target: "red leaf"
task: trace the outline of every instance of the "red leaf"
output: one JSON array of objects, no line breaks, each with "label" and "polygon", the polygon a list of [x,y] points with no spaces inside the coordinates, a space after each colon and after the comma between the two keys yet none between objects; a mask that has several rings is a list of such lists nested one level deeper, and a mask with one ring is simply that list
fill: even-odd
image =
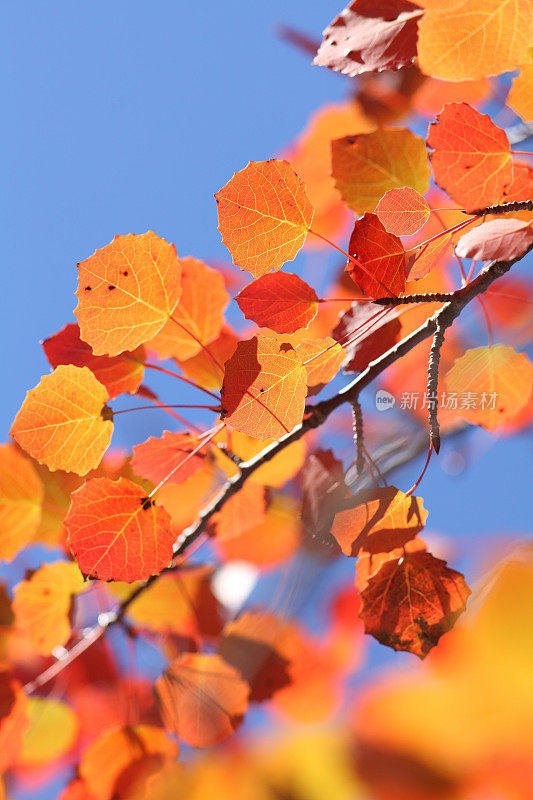
[{"label": "red leaf", "polygon": [[438,642],[441,636],[452,628],[457,618],[466,609],[466,601],[471,592],[460,573],[448,568],[445,562],[426,552],[416,552],[384,564],[377,574],[370,578],[367,586],[361,594],[362,607],[360,614],[365,626],[365,632],[371,634],[380,642],[397,650],[406,650],[423,659]]},{"label": "red leaf", "polygon": [[316,315],[318,308],[318,298],[314,290],[296,275],[284,272],[266,274],[242,289],[235,298],[245,317],[254,321],[257,325],[267,327],[279,333],[292,333],[301,328],[305,328]]},{"label": "red leaf", "polygon": [[49,362],[54,369],[61,364],[71,364],[78,367],[87,366],[95,376],[106,388],[111,399],[124,392],[135,393],[142,381],[144,372],[144,350],[141,346],[133,352],[126,351],[115,357],[103,356],[94,356],[90,345],[80,339],[80,331],[78,325],[74,323],[70,323],[57,333],[43,341],[42,345]]},{"label": "red leaf", "polygon": [[[333,337],[342,344],[346,354],[342,367],[345,372],[354,372],[364,370],[370,362],[379,357],[398,341],[401,328],[400,320],[393,314],[382,315],[373,321],[369,322],[383,307],[369,303],[354,303],[350,309],[342,315],[332,333]],[[352,337],[354,341],[347,344]]]},{"label": "red leaf", "polygon": [[485,222],[462,236],[455,247],[457,255],[483,261],[487,261],[495,259],[508,260],[519,258],[524,255],[533,242],[533,229],[529,223],[515,219],[503,218]]},{"label": "red leaf", "polygon": [[375,214],[365,213],[362,219],[356,220],[350,239],[348,253],[358,259],[358,265],[348,262],[346,270],[362,291],[370,297],[378,297],[397,295],[405,290],[406,280],[406,255],[400,239],[385,230],[383,225]]},{"label": "red leaf", "polygon": [[478,209],[499,202],[505,186],[511,182],[513,175],[512,160],[508,138],[504,131],[496,126],[487,115],[482,114],[465,103],[450,103],[437,117],[437,121],[430,125],[427,141],[428,146],[435,150],[430,157],[436,183],[444,189],[451,198],[468,210]]},{"label": "red leaf", "polygon": [[375,212],[381,222],[387,231],[397,236],[412,235],[422,228],[430,216],[430,207],[422,195],[414,189],[409,187],[390,189],[382,197],[376,207]]},{"label": "red leaf", "polygon": [[30,723],[28,706],[29,702],[27,697],[22,690],[20,683],[5,672],[0,672],[0,773],[2,773],[12,765],[20,750],[24,735]]},{"label": "red leaf", "polygon": [[174,537],[170,526],[171,520],[165,509],[158,507],[147,497],[144,489],[124,478],[114,481],[104,478],[97,478],[88,481],[72,494],[72,503],[66,518],[67,542],[83,574],[98,579],[130,582],[147,579],[150,575],[158,573],[171,562]]},{"label": "red leaf", "polygon": [[131,461],[131,466],[136,475],[140,476],[157,484],[164,480],[168,483],[181,483],[202,466],[206,453],[198,449],[201,444],[199,440],[185,433],[164,431],[163,435],[159,438],[151,437],[143,443],[133,447],[133,457]]},{"label": "red leaf", "polygon": [[325,66],[353,77],[362,73],[390,69],[398,69],[413,62],[417,54],[417,35],[418,19],[423,13],[419,6],[404,0],[355,0],[324,30],[324,38],[313,63],[321,66]]}]

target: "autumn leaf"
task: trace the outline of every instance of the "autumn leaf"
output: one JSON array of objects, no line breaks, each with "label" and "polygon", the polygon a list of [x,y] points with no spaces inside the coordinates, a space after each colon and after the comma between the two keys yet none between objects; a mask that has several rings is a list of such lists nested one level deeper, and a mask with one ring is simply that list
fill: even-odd
[{"label": "autumn leaf", "polygon": [[324,385],[333,379],[337,374],[345,354],[343,348],[330,337],[308,339],[304,331],[291,335],[278,335],[277,339],[283,347],[284,342],[292,346],[295,353],[299,356],[306,371],[309,394],[314,394]]},{"label": "autumn leaf", "polygon": [[209,523],[208,532],[222,542],[238,536],[262,523],[265,519],[266,509],[266,497],[265,488],[257,482],[247,481],[242,488],[227,500],[222,509],[213,515]]},{"label": "autumn leaf", "polygon": [[318,309],[318,298],[314,290],[295,274],[283,272],[264,275],[242,289],[235,297],[240,308],[246,318],[252,320],[261,327],[267,327],[278,333],[292,333],[301,328],[306,328],[311,320],[315,317]]},{"label": "autumn leaf", "polygon": [[448,248],[452,240],[452,234],[445,234],[430,242],[423,243],[414,249],[409,255],[407,266],[407,276],[410,281],[420,280],[426,277],[439,263],[448,253]]},{"label": "autumn leaf", "polygon": [[533,243],[533,229],[529,223],[510,218],[505,218],[488,221],[465,234],[459,240],[455,249],[457,255],[482,261],[499,260],[511,260],[521,258]]},{"label": "autumn leaf", "polygon": [[71,623],[70,616],[73,597],[85,591],[89,587],[84,582],[77,566],[73,562],[61,561],[43,565],[28,578],[20,582],[14,589],[13,609],[17,629],[27,636],[33,649],[41,655],[50,655],[55,648],[66,644],[71,634]]},{"label": "autumn leaf", "polygon": [[374,214],[365,213],[363,217],[355,222],[350,239],[348,253],[356,259],[356,263],[349,261],[345,270],[364,293],[373,298],[400,294],[405,290],[406,276],[406,255],[401,241],[393,234],[387,232],[378,217]]},{"label": "autumn leaf", "polygon": [[152,482],[158,484],[163,481],[170,483],[181,483],[201,467],[205,458],[205,450],[201,450],[201,441],[186,433],[164,431],[161,437],[151,437],[146,441],[133,447],[133,457],[131,461],[131,466],[135,474]]},{"label": "autumn leaf", "polygon": [[401,329],[400,321],[394,313],[379,314],[383,307],[370,303],[361,303],[357,302],[352,304],[352,308],[342,315],[332,332],[333,338],[342,344],[345,354],[345,358],[341,365],[345,372],[353,372],[365,370],[369,363],[380,356],[394,345],[398,341]]},{"label": "autumn leaf", "polygon": [[512,159],[509,142],[505,131],[495,125],[488,116],[482,114],[465,103],[452,103],[446,106],[429,128],[427,143],[434,151],[430,157],[436,183],[444,189],[451,198],[468,210],[478,209],[499,202],[504,189],[513,177]]},{"label": "autumn leaf", "polygon": [[78,320],[82,339],[90,345],[94,354],[114,356],[128,350],[133,350],[156,335],[170,317],[181,295],[181,269],[174,245],[168,243],[153,232],[142,234],[117,235],[110,244],[98,250],[91,256],[78,264],[78,304],[74,312]]},{"label": "autumn leaf", "polygon": [[234,354],[238,341],[236,334],[229,326],[225,325],[217,338],[209,344],[209,353],[203,348],[197,355],[185,360],[177,360],[179,365],[186,376],[209,390],[220,390],[223,379],[223,369],[218,365],[222,365]]},{"label": "autumn leaf", "polygon": [[466,601],[471,592],[460,573],[448,568],[445,562],[426,552],[417,552],[403,556],[397,560],[386,562],[377,573],[370,578],[367,586],[361,594],[362,605],[360,615],[364,623],[366,633],[370,634],[380,642],[397,650],[406,650],[423,659],[438,642],[441,636],[452,628],[457,618],[466,609]]},{"label": "autumn leaf", "polygon": [[349,492],[344,480],[344,471],[342,462],[335,458],[332,451],[319,449],[309,455],[303,468],[301,477],[303,493],[301,515],[306,538],[305,542],[306,546],[312,549],[316,547],[321,548],[324,543],[334,544],[330,533],[334,517]]},{"label": "autumn leaf", "polygon": [[423,195],[429,187],[430,172],[424,140],[404,128],[389,128],[385,127],[373,132],[343,137],[332,142],[332,174],[335,180],[335,184],[346,204],[358,214],[373,211],[381,197],[392,188],[410,187]]},{"label": "autumn leaf", "polygon": [[21,453],[11,444],[0,445],[0,560],[10,560],[32,540],[40,525],[44,492],[43,484],[32,462]]},{"label": "autumn leaf", "polygon": [[511,347],[500,344],[467,350],[444,376],[445,389],[449,393],[455,393],[458,399],[457,414],[471,423],[481,425],[491,431],[500,427],[510,421],[529,400],[533,387],[533,365],[525,354],[517,352]]},{"label": "autumn leaf", "polygon": [[430,208],[426,200],[416,190],[409,187],[392,189],[385,193],[376,206],[375,213],[387,232],[391,233],[397,236],[412,235],[421,229],[430,216]]},{"label": "autumn leaf", "polygon": [[251,162],[242,170],[234,174],[230,181],[215,195],[218,207],[219,228],[223,241],[232,255],[233,263],[259,277],[273,270],[278,270],[285,262],[293,260],[303,245],[313,218],[313,210],[301,180],[287,161],[275,159],[261,162]]},{"label": "autumn leaf", "polygon": [[72,503],[66,518],[67,543],[78,564],[83,575],[104,580],[113,580],[129,582],[146,579],[169,565],[172,559],[173,535],[168,513],[148,498],[143,488],[124,478],[115,481],[105,478],[96,478],[90,480],[72,494]]},{"label": "autumn leaf", "polygon": [[364,502],[352,507],[341,510],[336,514],[331,531],[346,556],[358,556],[361,550],[373,554],[385,552],[402,546],[415,537],[424,527],[428,513],[424,508],[422,499],[414,496],[408,496],[392,485],[372,492]]},{"label": "autumn leaf", "polygon": [[33,768],[47,766],[66,755],[76,742],[79,728],[79,721],[73,709],[66,703],[61,700],[53,698],[34,696],[29,699],[29,713],[30,725],[25,735],[17,761],[18,766]]},{"label": "autumn leaf", "polygon": [[237,430],[257,438],[277,438],[290,431],[302,420],[307,389],[306,372],[299,357],[290,345],[280,345],[273,337],[257,336],[239,343],[234,354],[226,363],[225,376],[221,394],[222,398],[223,415],[227,422]]},{"label": "autumn leaf", "polygon": [[511,70],[528,61],[528,49],[533,38],[533,10],[529,0],[515,0],[511,3],[504,0],[456,0],[451,4],[445,0],[424,3],[427,7],[424,15],[419,24],[418,51],[420,69],[425,73],[434,77],[452,81],[472,80],[495,75]]},{"label": "autumn leaf", "polygon": [[513,79],[512,85],[507,98],[507,104],[526,122],[533,120],[533,62],[521,65],[520,74]]},{"label": "autumn leaf", "polygon": [[[306,455],[305,439],[301,438],[287,446],[283,451],[261,466],[251,474],[248,480],[270,487],[280,487],[296,475],[304,463]],[[228,449],[245,463],[276,441],[273,439],[261,440],[249,436],[238,431],[230,431],[226,428],[219,435],[214,438],[213,442],[218,442]],[[238,472],[238,467],[232,460],[223,454],[223,450],[214,449],[214,455],[217,462],[226,475],[231,477]]]},{"label": "autumn leaf", "polygon": [[233,732],[240,723],[248,705],[249,685],[242,680],[237,670],[228,664],[219,655],[187,653],[176,659],[156,682],[156,693],[160,703],[163,719],[166,727],[189,745],[196,747],[210,747],[224,739]]},{"label": "autumn leaf", "polygon": [[144,350],[141,346],[133,352],[126,351],[115,357],[103,356],[95,356],[90,346],[81,339],[78,324],[69,323],[57,333],[43,341],[42,345],[46,356],[53,369],[62,364],[71,364],[78,367],[88,367],[102,385],[106,388],[110,399],[124,392],[135,393],[143,380],[144,370]]},{"label": "autumn leaf", "polygon": [[415,93],[412,99],[412,106],[415,111],[429,117],[435,117],[445,105],[455,102],[465,102],[472,106],[478,106],[489,100],[491,94],[491,88],[490,83],[486,78],[475,81],[443,81],[431,78],[427,78]]},{"label": "autumn leaf", "polygon": [[419,6],[405,0],[355,0],[324,30],[324,37],[313,63],[320,66],[325,66],[353,77],[366,72],[372,72],[390,69],[398,69],[413,62],[417,54],[417,29],[418,19],[423,13]]},{"label": "autumn leaf", "polygon": [[29,711],[29,700],[18,681],[8,671],[0,671],[0,775],[16,761],[20,751],[24,736],[30,724]]},{"label": "autumn leaf", "polygon": [[109,398],[107,391],[88,368],[69,365],[59,365],[51,375],[43,376],[39,384],[29,391],[13,423],[10,434],[26,452],[53,471],[59,469],[83,475],[97,467],[110,442],[113,430],[110,411],[105,404]]},{"label": "autumn leaf", "polygon": [[229,296],[225,288],[224,279],[220,272],[191,257],[180,259],[182,274],[181,282],[182,292],[179,302],[169,319],[156,336],[147,343],[147,348],[156,352],[159,358],[173,357],[183,360],[191,358],[203,350],[203,346],[208,345],[220,335],[224,321],[224,311],[229,302]]}]

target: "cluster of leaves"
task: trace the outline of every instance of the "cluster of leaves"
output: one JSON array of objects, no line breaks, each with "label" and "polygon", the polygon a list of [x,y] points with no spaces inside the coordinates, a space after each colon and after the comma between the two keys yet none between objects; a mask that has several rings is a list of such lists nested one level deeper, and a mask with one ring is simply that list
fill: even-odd
[{"label": "cluster of leaves", "polygon": [[[315,63],[361,78],[355,100],[321,109],[285,157],[247,164],[216,195],[221,236],[235,264],[254,278],[234,296],[239,309],[257,328],[239,335],[224,318],[235,276],[192,257],[178,257],[175,247],[154,233],[120,235],[78,264],[77,318],[42,343],[52,369],[26,397],[10,431],[14,442],[0,446],[0,558],[7,561],[36,542],[60,554],[0,596],[2,667],[0,675],[0,771],[37,766],[67,757],[78,741],[86,745],[63,800],[138,798],[151,780],[153,797],[168,797],[183,780],[176,738],[197,748],[216,745],[238,727],[251,704],[269,701],[270,707],[297,721],[322,721],[338,710],[341,682],[359,662],[362,628],[382,643],[424,658],[464,611],[470,591],[462,575],[431,554],[420,537],[428,517],[421,497],[387,484],[367,447],[359,391],[387,368],[382,385],[397,396],[406,388],[425,397],[421,425],[430,411],[431,451],[438,451],[438,436],[470,423],[492,430],[519,430],[532,420],[533,364],[520,349],[529,343],[530,284],[501,277],[493,294],[494,264],[508,268],[533,248],[533,170],[512,151],[505,131],[474,107],[492,98],[486,77],[524,65],[509,94],[509,105],[528,118],[533,78],[529,58],[533,21],[530,2],[459,0],[455,3],[354,0],[327,29]],[[231,617],[213,588],[216,573],[236,560],[267,570],[322,545],[328,557],[355,558],[355,586],[338,592],[329,613],[327,639],[311,637],[300,622],[252,609]],[[142,680],[134,683],[144,705],[133,722],[115,709],[104,733],[97,735],[84,717],[90,704],[108,704],[121,669],[111,652],[92,643],[117,623],[132,641],[147,636],[170,662],[155,684],[156,706]],[[108,452],[117,415],[132,410],[109,404],[124,393],[142,398],[145,407],[165,409],[180,426],[134,446],[131,456]],[[462,332],[439,330],[438,348],[409,344],[447,304],[453,310],[471,286],[489,326],[489,344],[468,349]],[[321,426],[345,401],[353,405],[356,473],[368,472],[374,485],[363,494],[352,487],[343,463],[320,442]],[[302,276],[280,269],[306,247],[341,251],[345,262],[323,298]],[[165,374],[209,398],[209,404],[164,403],[143,381],[150,370]],[[427,363],[431,388],[440,384],[448,396],[475,392],[482,404],[441,407],[426,392]],[[62,671],[65,662],[72,676],[66,702],[34,694]],[[425,139],[406,127],[389,127],[408,112],[434,117]],[[358,378],[318,403],[311,398],[334,381],[340,369]],[[211,427],[200,428],[177,412],[188,407],[212,416]],[[102,660],[104,690],[86,683],[94,664],[91,654]],[[492,324],[511,338],[513,344],[493,344]],[[211,558],[189,560],[203,540]],[[81,634],[82,621],[96,612],[98,625]],[[331,239],[347,236],[346,250]],[[119,610],[100,615],[101,605]]]}]

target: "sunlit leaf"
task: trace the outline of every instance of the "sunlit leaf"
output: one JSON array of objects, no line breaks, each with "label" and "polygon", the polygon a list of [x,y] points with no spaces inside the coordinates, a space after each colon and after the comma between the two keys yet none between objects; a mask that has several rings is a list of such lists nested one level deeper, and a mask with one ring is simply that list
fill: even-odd
[{"label": "sunlit leaf", "polygon": [[482,105],[491,95],[491,89],[490,82],[485,79],[474,81],[442,81],[437,79],[427,78],[415,93],[412,99],[413,108],[419,113],[429,117],[435,117],[441,110],[444,105],[455,102],[465,102],[472,106]]},{"label": "sunlit leaf", "polygon": [[0,559],[11,560],[17,552],[30,542],[38,529],[41,519],[44,490],[43,484],[33,464],[11,444],[0,445]]},{"label": "sunlit leaf", "polygon": [[307,384],[309,388],[320,387],[328,383],[335,377],[345,356],[343,348],[330,337],[319,339],[307,338],[304,331],[292,336],[278,337],[278,341],[284,340],[290,343],[301,360],[307,375]]},{"label": "sunlit leaf", "polygon": [[357,303],[352,304],[351,309],[342,315],[332,333],[333,337],[342,344],[346,356],[341,366],[345,372],[363,371],[370,362],[377,358],[390,348],[398,341],[401,328],[400,320],[393,314],[382,314],[383,307],[370,303]]},{"label": "sunlit leaf", "polygon": [[34,696],[29,699],[29,708],[30,726],[24,737],[22,748],[17,759],[18,765],[26,767],[36,767],[45,766],[65,755],[73,746],[77,738],[79,726],[78,719],[73,709],[62,701],[57,699]]},{"label": "sunlit leaf", "polygon": [[261,327],[267,327],[278,333],[292,333],[301,328],[306,328],[309,323],[316,315],[318,308],[318,298],[314,290],[295,274],[280,272],[262,276],[242,289],[236,297],[239,306],[245,317],[252,320]]},{"label": "sunlit leaf", "polygon": [[205,457],[205,449],[198,449],[202,441],[186,433],[164,431],[161,437],[151,437],[146,441],[133,447],[133,457],[131,461],[131,466],[135,474],[140,476],[157,484],[166,479],[170,483],[181,483],[201,467]]},{"label": "sunlit leaf", "polygon": [[397,295],[405,290],[406,276],[406,255],[402,244],[399,238],[393,234],[387,232],[378,217],[374,214],[365,213],[362,219],[356,220],[350,239],[348,250],[349,254],[357,259],[357,263],[347,262],[346,271],[364,293],[373,298],[386,296]]},{"label": "sunlit leaf", "polygon": [[44,464],[51,470],[61,469],[83,475],[98,465],[111,440],[113,425],[110,412],[105,403],[109,398],[107,391],[88,368],[60,364],[51,375],[43,376],[39,384],[29,391],[13,423],[10,433],[22,448],[38,461]]},{"label": "sunlit leaf", "polygon": [[409,254],[407,267],[409,280],[420,280],[427,276],[439,263],[448,253],[448,249],[452,239],[452,234],[446,234],[426,244],[422,244]]},{"label": "sunlit leaf", "polygon": [[209,532],[221,542],[237,537],[262,523],[265,519],[266,507],[265,489],[261,484],[248,480],[241,489],[227,500],[222,509],[211,517],[209,525]]},{"label": "sunlit leaf", "polygon": [[507,100],[507,104],[526,122],[533,120],[533,63],[522,64],[520,73],[513,81]]},{"label": "sunlit leaf", "polygon": [[233,354],[237,345],[238,339],[235,333],[229,326],[225,325],[218,338],[209,344],[209,353],[203,348],[197,355],[185,360],[177,360],[185,375],[207,389],[220,391],[223,380],[223,365]]},{"label": "sunlit leaf", "polygon": [[[306,453],[306,447],[304,437],[285,447],[283,451],[260,467],[250,475],[249,481],[256,482],[271,487],[279,487],[295,476],[305,461]],[[238,431],[230,431],[226,428],[213,440],[220,442],[243,461],[248,461],[274,442],[274,439],[262,440],[251,437]],[[238,466],[229,458],[216,450],[214,452],[218,464],[228,476],[234,476],[238,471]]]},{"label": "sunlit leaf", "polygon": [[414,189],[406,187],[392,189],[385,193],[376,206],[375,213],[386,230],[398,236],[412,235],[422,228],[430,215],[430,209],[426,200]]},{"label": "sunlit leaf", "polygon": [[0,671],[0,774],[10,767],[16,760],[21,748],[24,736],[30,724],[29,711],[29,699],[23,691],[20,683],[7,672]]},{"label": "sunlit leaf", "polygon": [[465,234],[460,238],[455,248],[457,255],[483,261],[496,260],[510,260],[522,257],[533,243],[533,228],[529,223],[510,218],[505,218],[488,221]]}]

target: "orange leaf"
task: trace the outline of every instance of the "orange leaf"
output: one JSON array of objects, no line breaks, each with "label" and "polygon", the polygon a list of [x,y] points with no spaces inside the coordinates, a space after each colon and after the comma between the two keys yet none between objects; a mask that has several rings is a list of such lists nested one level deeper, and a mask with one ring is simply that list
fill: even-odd
[{"label": "orange leaf", "polygon": [[465,103],[451,103],[437,116],[437,120],[430,125],[426,144],[435,150],[431,155],[431,162],[436,183],[444,189],[451,198],[468,210],[477,209],[499,202],[502,192],[513,176],[512,160],[508,138],[504,131],[496,126],[487,115],[483,115]]},{"label": "orange leaf", "polygon": [[383,307],[370,303],[357,303],[352,304],[352,308],[342,315],[332,333],[333,337],[344,345],[345,359],[342,365],[344,372],[352,372],[364,370],[370,362],[376,359],[389,349],[398,341],[401,329],[400,320],[394,314],[381,315],[373,320],[372,319]]},{"label": "orange leaf", "polygon": [[78,718],[71,707],[58,699],[34,696],[29,699],[29,708],[30,726],[24,738],[22,748],[17,761],[18,765],[31,768],[47,766],[65,755],[73,746],[77,738],[79,726]]},{"label": "orange leaf", "polygon": [[412,252],[409,258],[407,267],[408,271],[408,278],[410,281],[419,280],[427,276],[432,269],[438,265],[439,261],[447,254],[446,251],[452,239],[451,234],[445,234],[426,244],[422,244]]},{"label": "orange leaf", "polygon": [[30,578],[21,582],[15,587],[13,605],[16,627],[27,636],[33,649],[41,655],[50,655],[55,647],[64,646],[72,634],[70,616],[73,596],[88,589],[75,563],[65,561],[42,565]]},{"label": "orange leaf", "polygon": [[291,430],[302,421],[307,390],[306,381],[306,372],[299,357],[289,345],[280,345],[273,337],[257,336],[239,343],[234,354],[226,363],[225,376],[221,394],[222,398],[223,415],[229,424],[237,430],[258,438],[278,438]]},{"label": "orange leaf", "polygon": [[417,54],[417,31],[418,19],[423,13],[419,6],[405,0],[354,0],[332,22],[324,31],[324,37],[313,63],[320,66],[325,66],[353,77],[366,72],[376,72],[389,69],[398,69],[413,62]]},{"label": "orange leaf", "polygon": [[[309,388],[320,387],[328,383],[335,377],[345,356],[343,348],[330,337],[325,337],[321,339],[313,339],[303,338],[300,334],[292,337],[284,337],[285,341],[290,343],[301,360],[307,374],[307,384]],[[278,337],[279,342],[282,337]]]},{"label": "orange leaf", "polygon": [[418,49],[420,70],[434,77],[453,81],[472,80],[495,75],[514,69],[528,60],[528,52],[533,36],[533,10],[529,0],[515,0],[511,3],[501,0],[457,0],[452,4],[446,0],[423,4],[428,6],[419,24]]},{"label": "orange leaf", "polygon": [[80,338],[80,332],[77,324],[69,323],[62,330],[42,342],[42,346],[49,362],[53,369],[62,364],[71,364],[78,367],[87,366],[106,389],[111,399],[124,392],[135,393],[142,381],[144,373],[144,350],[141,346],[134,352],[125,352],[118,356],[112,357],[94,355],[90,346]]},{"label": "orange leaf", "polygon": [[78,302],[75,312],[80,328],[82,339],[90,345],[95,355],[117,355],[126,350],[133,350],[156,335],[171,315],[180,297],[181,291],[181,269],[174,245],[168,243],[149,230],[146,234],[117,235],[110,244],[98,250],[91,256],[78,264],[79,275]]},{"label": "orange leaf", "polygon": [[488,221],[465,234],[460,238],[455,248],[457,255],[483,261],[496,260],[510,260],[522,257],[533,243],[533,229],[529,223],[511,218],[504,218]]},{"label": "orange leaf", "polygon": [[412,106],[418,113],[433,117],[441,111],[444,105],[454,102],[465,102],[473,106],[483,104],[492,94],[489,80],[451,82],[428,78],[415,93],[412,100]]},{"label": "orange leaf", "polygon": [[113,580],[129,582],[147,579],[150,575],[158,573],[171,562],[174,537],[170,525],[170,517],[164,508],[158,507],[147,497],[144,489],[124,478],[114,481],[104,478],[96,478],[88,481],[79,489],[73,493],[71,507],[65,521],[68,545],[77,562],[83,575],[104,580]]},{"label": "orange leaf", "polygon": [[216,536],[217,540],[222,542],[240,536],[248,530],[260,524],[265,520],[266,506],[265,488],[261,484],[248,480],[241,489],[228,500],[220,511],[213,515],[210,521],[208,530],[211,535]]},{"label": "orange leaf", "polygon": [[411,187],[423,195],[429,187],[430,172],[425,144],[422,138],[403,128],[385,128],[373,132],[340,138],[332,142],[332,172],[336,186],[346,204],[358,214],[372,211],[384,193],[393,188]]},{"label": "orange leaf", "polygon": [[406,255],[401,241],[393,234],[387,232],[379,219],[375,214],[365,213],[362,219],[356,220],[350,239],[348,250],[350,255],[354,256],[358,263],[348,262],[346,271],[363,292],[371,297],[381,297],[389,295],[397,295],[405,290],[406,278]]},{"label": "orange leaf", "polygon": [[430,209],[428,203],[416,190],[409,187],[403,187],[390,190],[384,194],[376,206],[375,213],[386,230],[398,236],[412,235],[421,229],[430,216]]},{"label": "orange leaf", "polygon": [[13,423],[10,433],[22,448],[38,461],[44,464],[51,470],[61,469],[83,475],[98,465],[111,440],[113,426],[106,403],[109,398],[107,391],[88,368],[69,365],[59,365],[51,375],[43,376],[39,384],[29,391]]},{"label": "orange leaf", "polygon": [[390,486],[373,491],[366,501],[354,507],[339,511],[336,515],[331,532],[347,556],[358,556],[361,550],[374,554],[386,552],[404,545],[418,534],[424,527],[428,513],[424,508],[422,498],[407,496],[395,487]]},{"label": "orange leaf", "polygon": [[361,594],[362,605],[360,615],[365,627],[365,632],[370,634],[380,642],[397,650],[406,650],[423,659],[438,642],[441,636],[452,628],[457,618],[466,609],[466,601],[471,592],[460,573],[448,568],[445,561],[440,560],[425,551],[404,555],[397,560],[386,562],[377,573],[369,579],[368,584]]},{"label": "orange leaf", "polygon": [[20,750],[24,735],[30,723],[28,709],[29,699],[24,693],[19,682],[13,678],[6,672],[0,672],[0,774],[10,767],[16,759]]},{"label": "orange leaf", "polygon": [[264,275],[245,287],[237,294],[236,299],[245,318],[253,320],[257,325],[267,327],[279,333],[292,333],[301,328],[306,328],[311,320],[316,316],[318,308],[318,298],[314,290],[295,274],[281,272]]},{"label": "orange leaf", "polygon": [[533,387],[533,365],[525,354],[516,352],[513,348],[503,345],[496,345],[467,350],[465,354],[456,360],[453,366],[444,376],[444,383],[447,392],[456,394],[458,415],[474,424],[479,424],[491,431],[509,422],[529,400]]},{"label": "orange leaf", "polygon": [[96,800],[110,800],[114,798],[117,781],[127,768],[155,756],[159,756],[163,762],[173,761],[178,753],[178,747],[162,729],[149,725],[141,724],[122,728],[107,732],[92,742],[82,755],[79,767],[79,773],[85,784]]},{"label": "orange leaf", "polygon": [[131,461],[131,466],[135,474],[157,484],[164,480],[169,483],[181,483],[202,466],[205,456],[205,451],[199,450],[200,441],[186,433],[164,431],[162,437],[151,437],[146,441],[133,447],[133,457]]},{"label": "orange leaf", "polygon": [[530,63],[521,65],[521,72],[513,81],[507,100],[507,104],[526,122],[533,120],[533,64]]},{"label": "orange leaf", "polygon": [[278,270],[285,262],[293,260],[303,245],[313,217],[313,209],[300,179],[288,161],[272,159],[264,162],[249,162],[246,168],[234,174],[230,181],[215,195],[218,206],[219,228],[224,243],[228,248],[236,265],[251,272],[257,278],[273,270]]},{"label": "orange leaf", "polygon": [[248,705],[249,685],[240,678],[238,671],[226,663],[220,656],[213,654],[198,654],[186,653],[174,661],[156,682],[156,692],[162,708],[163,718],[166,728],[175,733],[189,745],[197,747],[211,747],[231,734],[240,723]]},{"label": "orange leaf", "polygon": [[19,550],[26,546],[33,538],[39,527],[41,519],[44,490],[43,484],[33,464],[11,444],[0,445],[0,559],[11,560]]},{"label": "orange leaf", "polygon": [[217,364],[223,365],[233,354],[237,346],[238,338],[229,326],[224,326],[219,337],[209,344],[209,354],[203,349],[196,355],[189,359],[177,361],[186,376],[208,389],[213,390],[220,390],[223,379],[223,372]]},{"label": "orange leaf", "polygon": [[[250,476],[249,480],[270,487],[279,487],[295,476],[303,464],[306,456],[305,440],[301,438],[286,447],[283,451],[260,467]],[[276,440],[260,440],[236,431],[229,431],[226,427],[214,441],[221,442],[243,461],[248,461]],[[224,470],[225,474],[231,477],[238,472],[238,467],[231,459],[225,456],[218,449],[214,449],[215,458],[219,466]]]},{"label": "orange leaf", "polygon": [[182,292],[180,300],[170,318],[156,336],[147,343],[147,348],[155,351],[160,358],[175,357],[183,360],[191,358],[203,350],[202,345],[208,345],[219,336],[224,322],[224,310],[229,302],[229,296],[225,289],[223,276],[219,271],[211,268],[202,262],[192,257],[180,259],[182,274]]}]

